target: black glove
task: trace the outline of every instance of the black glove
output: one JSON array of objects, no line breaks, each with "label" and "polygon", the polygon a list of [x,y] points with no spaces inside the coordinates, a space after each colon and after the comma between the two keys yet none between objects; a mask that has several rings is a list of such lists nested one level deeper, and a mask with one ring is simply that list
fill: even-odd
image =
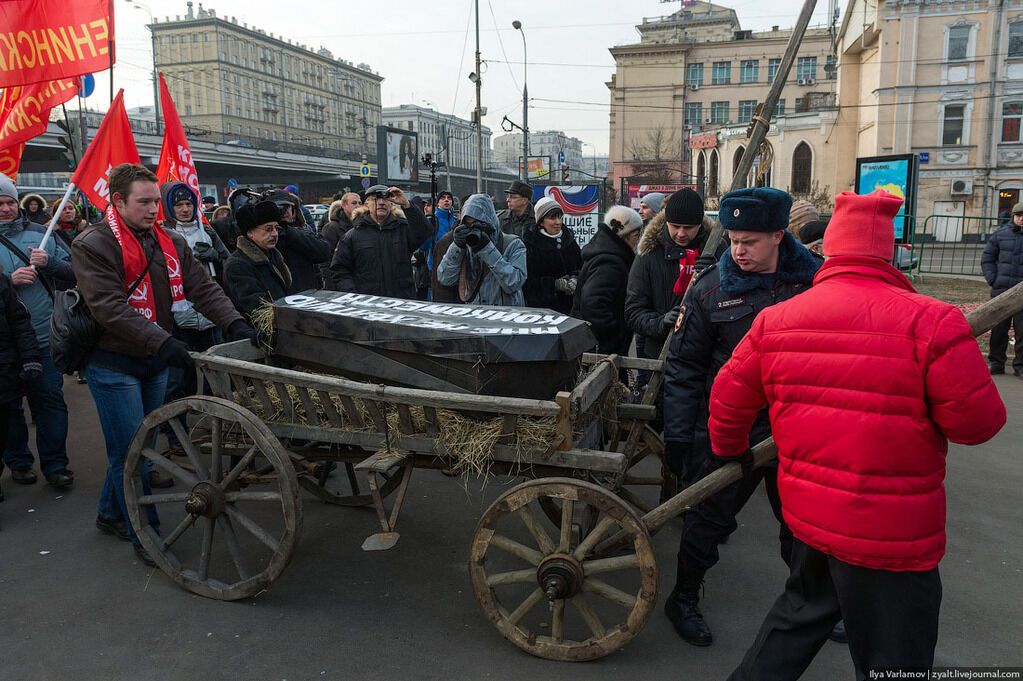
[{"label": "black glove", "polygon": [[673,331],[679,315],[679,307],[675,307],[664,314],[662,322],[665,330],[669,332]]},{"label": "black glove", "polygon": [[479,230],[472,230],[465,241],[474,253],[478,253],[490,243],[490,238],[488,234]]},{"label": "black glove", "polygon": [[675,441],[665,441],[665,462],[674,475],[679,478],[682,478],[685,472],[685,466],[691,456],[693,445],[690,443]]},{"label": "black glove", "polygon": [[736,459],[740,464],[742,472],[742,476],[744,479],[750,477],[754,469],[755,462],[752,449],[748,449]]},{"label": "black glove", "polygon": [[468,225],[460,223],[453,231],[453,242],[460,248],[465,249],[467,244],[467,238],[471,230],[471,229]]},{"label": "black glove", "polygon": [[197,260],[204,263],[215,263],[219,261],[219,255],[213,246],[204,242],[198,242],[193,248],[193,253]]},{"label": "black glove", "polygon": [[240,319],[231,323],[226,330],[229,341],[249,340],[252,345],[257,346],[258,343],[256,330],[246,322]]},{"label": "black glove", "polygon": [[33,384],[40,381],[42,379],[43,369],[40,362],[25,362],[22,366],[19,377],[23,382]]},{"label": "black glove", "polygon": [[187,370],[194,369],[194,362],[190,355],[188,345],[182,341],[173,337],[169,337],[160,347],[158,351],[158,357],[169,367],[179,368]]}]

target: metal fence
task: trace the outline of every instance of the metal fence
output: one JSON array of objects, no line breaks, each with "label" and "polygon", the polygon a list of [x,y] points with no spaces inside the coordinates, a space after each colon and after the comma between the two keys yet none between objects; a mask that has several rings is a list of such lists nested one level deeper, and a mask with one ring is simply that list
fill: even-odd
[{"label": "metal fence", "polygon": [[980,261],[983,250],[989,237],[1001,224],[996,217],[930,215],[922,221],[917,220],[910,241],[916,261],[914,270],[921,274],[948,274],[972,276],[982,276]]}]

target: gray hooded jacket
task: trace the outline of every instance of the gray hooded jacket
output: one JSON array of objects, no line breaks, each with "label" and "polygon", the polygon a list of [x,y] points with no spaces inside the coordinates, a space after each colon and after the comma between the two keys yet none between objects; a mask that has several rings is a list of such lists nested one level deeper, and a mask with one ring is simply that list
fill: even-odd
[{"label": "gray hooded jacket", "polygon": [[438,281],[448,287],[458,283],[463,261],[468,262],[468,280],[475,282],[482,272],[483,278],[475,298],[469,302],[479,305],[525,306],[522,289],[527,277],[527,255],[525,246],[519,237],[499,231],[497,215],[492,201],[488,195],[474,194],[467,199],[462,209],[462,215],[471,217],[486,224],[489,228],[490,242],[477,253],[452,243],[442,259],[437,271]]}]

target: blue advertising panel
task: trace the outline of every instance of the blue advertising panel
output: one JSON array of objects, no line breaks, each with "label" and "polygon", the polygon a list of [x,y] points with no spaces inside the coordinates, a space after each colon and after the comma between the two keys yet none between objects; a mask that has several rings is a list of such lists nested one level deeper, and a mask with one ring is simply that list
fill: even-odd
[{"label": "blue advertising panel", "polygon": [[906,242],[912,233],[912,221],[915,210],[918,158],[913,154],[889,156],[858,158],[856,162],[856,194],[867,194],[879,189],[904,199],[894,222],[896,242]]}]

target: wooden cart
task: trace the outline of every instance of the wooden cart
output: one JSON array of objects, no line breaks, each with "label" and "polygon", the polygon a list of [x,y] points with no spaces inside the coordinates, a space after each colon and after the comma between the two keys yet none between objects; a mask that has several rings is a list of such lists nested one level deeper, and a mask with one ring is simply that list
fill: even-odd
[{"label": "wooden cart", "polygon": [[[183,588],[206,597],[228,600],[250,597],[270,587],[291,560],[302,525],[300,487],[328,504],[375,507],[381,531],[365,539],[364,550],[385,550],[398,542],[397,522],[414,469],[439,469],[455,477],[469,465],[493,474],[525,477],[527,481],[504,492],[485,512],[470,543],[469,577],[483,611],[505,637],[533,655],[559,660],[592,660],[618,649],[638,633],[656,603],[658,579],[650,535],[633,503],[644,496],[632,488],[659,484],[661,476],[632,473],[645,457],[662,449],[656,435],[639,438],[633,451],[620,451],[624,424],[653,419],[653,407],[621,403],[620,368],[638,361],[589,355],[576,388],[549,401],[473,395],[375,385],[268,365],[262,352],[243,341],[218,346],[194,357],[213,394],[174,401],[146,416],[130,445],[125,468],[125,494],[131,522],[156,564]],[[140,473],[152,466],[173,477],[177,485],[169,490],[144,490]],[[486,458],[466,460],[464,449],[490,437]],[[164,434],[171,445],[158,448]]]}]

